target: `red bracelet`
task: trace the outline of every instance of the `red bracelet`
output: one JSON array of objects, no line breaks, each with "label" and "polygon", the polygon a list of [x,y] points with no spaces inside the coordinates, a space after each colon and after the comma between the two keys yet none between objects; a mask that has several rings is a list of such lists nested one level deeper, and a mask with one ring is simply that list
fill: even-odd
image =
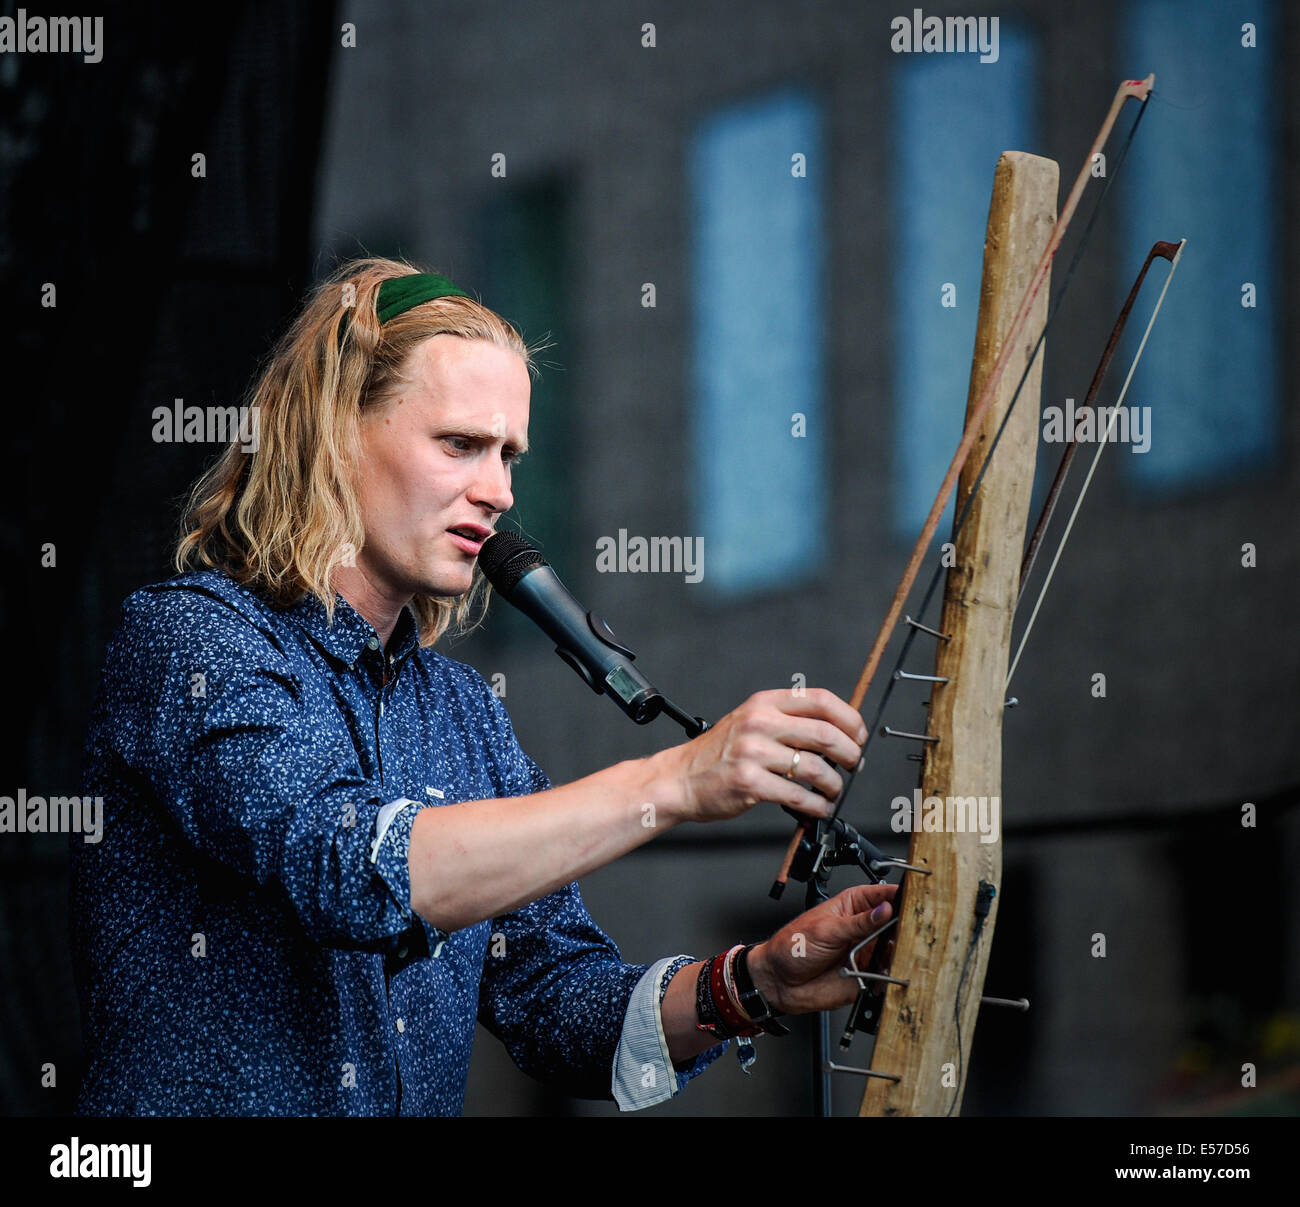
[{"label": "red bracelet", "polygon": [[737,945],[727,952],[715,957],[710,966],[710,987],[714,1006],[722,1023],[737,1036],[744,1037],[757,1036],[763,1029],[752,1021],[740,1006],[731,984],[729,973],[729,963],[744,946]]}]

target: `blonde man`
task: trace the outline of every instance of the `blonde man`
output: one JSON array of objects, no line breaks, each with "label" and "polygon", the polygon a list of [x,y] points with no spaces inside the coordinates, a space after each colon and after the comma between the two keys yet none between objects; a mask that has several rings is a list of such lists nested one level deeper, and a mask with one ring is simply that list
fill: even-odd
[{"label": "blonde man", "polygon": [[[696,740],[556,788],[518,745],[504,708],[475,671],[433,650],[449,625],[466,626],[483,591],[475,555],[512,500],[512,465],[527,447],[531,355],[512,327],[445,278],[391,260],[352,261],[316,290],[253,388],[260,437],[252,454],[234,443],[194,487],[177,552],[178,577],[132,594],[110,646],[87,745],[88,790],[105,798],[104,840],[74,846],[74,939],[89,1061],[77,1109],[90,1114],[252,1114],[443,1115],[460,1113],[476,1017],[503,1041],[519,1067],[569,1093],[643,1108],[674,1094],[735,1038],[781,1028],[776,1015],[831,1008],[852,998],[853,985],[837,975],[847,950],[889,915],[889,889],[862,885],[805,914],[771,940],[696,962],[686,955],[630,966],[585,911],[575,880],[678,824],[731,819],[764,799],[824,817],[840,781],[818,754],[853,767],[866,734],[859,715],[826,691],[759,693]],[[655,803],[657,826],[642,825],[644,803]]]}]

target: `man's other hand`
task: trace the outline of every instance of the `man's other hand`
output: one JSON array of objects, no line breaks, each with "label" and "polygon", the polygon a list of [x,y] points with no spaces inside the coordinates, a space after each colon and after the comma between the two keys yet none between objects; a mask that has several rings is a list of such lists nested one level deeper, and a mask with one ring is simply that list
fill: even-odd
[{"label": "man's other hand", "polygon": [[847,703],[825,689],[813,688],[801,691],[775,690],[757,693],[699,737],[652,757],[660,764],[659,771],[675,786],[683,819],[704,822],[737,817],[760,801],[774,801],[814,818],[828,817],[841,788],[841,777],[821,756],[825,756],[847,771],[857,766],[867,734],[863,719]]},{"label": "man's other hand", "polygon": [[[854,886],[806,911],[750,952],[747,963],[755,985],[773,1010],[786,1015],[831,1010],[852,1003],[861,988],[856,978],[842,977],[838,970],[847,965],[850,949],[893,917],[892,901],[898,886],[877,884]],[[865,968],[875,946],[874,941],[856,955],[858,968]]]}]

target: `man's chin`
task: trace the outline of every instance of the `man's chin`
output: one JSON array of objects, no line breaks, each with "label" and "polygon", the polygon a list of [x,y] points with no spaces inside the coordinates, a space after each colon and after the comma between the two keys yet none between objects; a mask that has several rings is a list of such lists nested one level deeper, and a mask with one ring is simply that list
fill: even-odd
[{"label": "man's chin", "polygon": [[433,597],[452,600],[464,595],[470,590],[473,584],[472,566],[471,568],[454,572],[446,572],[421,584],[418,588],[418,593]]}]

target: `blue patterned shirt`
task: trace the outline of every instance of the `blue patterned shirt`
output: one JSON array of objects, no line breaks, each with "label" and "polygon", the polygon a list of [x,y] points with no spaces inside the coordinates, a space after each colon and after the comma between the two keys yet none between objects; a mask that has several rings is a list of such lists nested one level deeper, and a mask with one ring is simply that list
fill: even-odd
[{"label": "blue patterned shirt", "polygon": [[550,781],[519,746],[504,708],[475,670],[418,645],[417,623],[408,607],[384,650],[374,628],[339,596],[333,626],[315,596],[280,610],[216,570],[145,587],[128,598],[109,650],[86,744],[85,793],[105,801],[102,840],[72,842],[73,949],[89,1061],[77,1107],[80,1114],[453,1115],[461,1112],[476,1018],[501,1040],[522,1070],[575,1097],[614,1098],[626,1110],[664,1100],[718,1056],[719,1047],[674,1071],[663,1035],[660,1006],[667,983],[688,957],[630,966],[590,917],[575,883],[504,916],[445,935],[412,911],[408,861],[410,828],[420,808],[544,791]]}]

